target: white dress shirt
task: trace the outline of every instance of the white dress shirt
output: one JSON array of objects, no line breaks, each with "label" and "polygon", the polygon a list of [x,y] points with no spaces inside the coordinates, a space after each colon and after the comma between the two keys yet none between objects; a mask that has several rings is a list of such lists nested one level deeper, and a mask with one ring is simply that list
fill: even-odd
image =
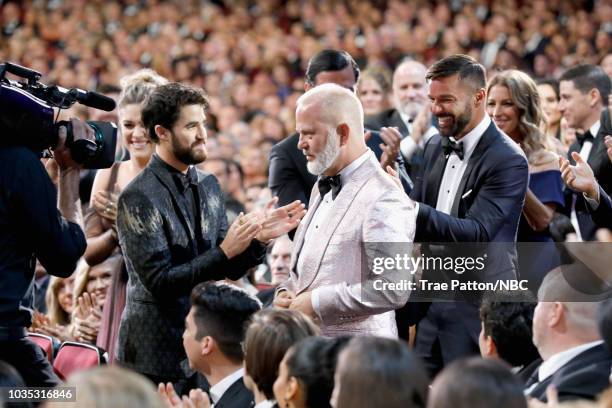
[{"label": "white dress shirt", "polygon": [[254,408],[271,408],[274,406],[275,402],[274,400],[265,400],[255,405]]},{"label": "white dress shirt", "polygon": [[[334,201],[332,198],[332,191],[330,190],[326,195],[321,198],[320,204],[316,207],[315,212],[307,228],[305,235],[305,241],[312,239],[316,239],[316,235],[313,237],[322,225],[325,225],[325,223],[329,217],[329,213],[333,208]],[[340,173],[341,182],[344,183],[349,179],[351,174],[363,163],[367,160],[369,156],[374,154],[369,148],[365,153],[341,170]]]},{"label": "white dress shirt", "polygon": [[212,402],[212,408],[221,399],[223,395],[233,384],[244,376],[244,368],[240,368],[240,369],[222,379],[222,380],[210,388],[209,394],[211,398]]},{"label": "white dress shirt", "polygon": [[462,138],[459,142],[463,143],[463,147],[464,157],[462,161],[455,152],[451,153],[447,161],[442,180],[440,185],[436,207],[437,210],[450,215],[453,203],[460,183],[467,166],[469,159],[480,139],[491,123],[490,118],[486,113],[479,124]]},{"label": "white dress shirt", "polygon": [[[575,209],[576,199],[576,195],[574,195],[572,201],[572,205],[570,219],[573,226],[576,232],[578,240],[581,241],[583,240],[581,234],[577,217]],[[586,140],[583,144],[579,153],[585,162],[589,162],[588,161],[592,148],[593,144],[593,140]],[[589,128],[589,132],[590,132],[594,140],[596,138],[601,126],[599,119]],[[594,201],[587,198],[587,202],[590,204],[593,209],[597,209],[597,202],[592,203]]]}]

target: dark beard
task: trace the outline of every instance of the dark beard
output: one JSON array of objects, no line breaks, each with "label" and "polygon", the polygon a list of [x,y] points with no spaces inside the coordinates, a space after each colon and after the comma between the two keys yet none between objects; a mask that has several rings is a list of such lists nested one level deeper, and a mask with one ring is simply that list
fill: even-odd
[{"label": "dark beard", "polygon": [[194,153],[191,147],[186,147],[182,146],[177,143],[177,139],[173,135],[172,140],[172,145],[173,153],[177,160],[187,165],[193,165],[198,164],[202,162],[206,159],[206,155],[204,153],[203,157],[194,155]]},{"label": "dark beard", "polygon": [[450,137],[452,136],[456,138],[458,134],[463,131],[470,121],[472,114],[472,108],[468,105],[465,110],[458,116],[454,119],[454,123],[449,134],[444,133],[440,128],[440,132],[443,136]]}]

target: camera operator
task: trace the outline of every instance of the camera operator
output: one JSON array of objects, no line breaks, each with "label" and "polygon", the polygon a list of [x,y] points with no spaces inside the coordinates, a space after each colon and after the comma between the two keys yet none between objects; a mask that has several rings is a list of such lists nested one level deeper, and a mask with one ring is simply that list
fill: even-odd
[{"label": "camera operator", "polygon": [[[0,359],[14,366],[22,376],[27,386],[55,386],[59,381],[42,350],[27,338],[27,327],[31,326],[32,317],[34,269],[38,258],[49,274],[61,277],[69,277],[86,248],[86,242],[82,227],[78,190],[79,178],[79,166],[73,159],[65,143],[67,136],[67,128],[59,127],[59,140],[53,153],[59,169],[58,194],[37,153],[23,146],[0,146]],[[71,119],[75,140],[82,139],[94,140],[94,131],[82,121]],[[7,140],[8,136],[3,128],[0,132],[0,141]]]}]

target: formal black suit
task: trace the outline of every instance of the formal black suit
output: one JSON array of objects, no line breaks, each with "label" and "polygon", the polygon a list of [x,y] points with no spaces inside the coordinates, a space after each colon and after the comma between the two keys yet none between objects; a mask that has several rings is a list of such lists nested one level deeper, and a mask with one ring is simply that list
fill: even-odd
[{"label": "formal black suit", "polygon": [[[181,339],[184,328],[184,320],[190,308],[189,297],[191,290],[200,282],[225,278],[238,279],[251,267],[263,261],[266,247],[255,241],[240,255],[229,260],[218,246],[224,239],[228,228],[222,193],[215,176],[198,171],[196,184],[182,191],[175,171],[155,154],[148,165],[125,189],[119,198],[117,223],[120,243],[126,262],[128,277],[126,306],[122,316],[118,340],[117,358],[121,364],[150,377],[175,382],[185,377],[179,363],[186,358]],[[183,197],[189,188],[193,192],[198,211],[188,207]],[[194,215],[198,222],[192,223]]]},{"label": "formal black suit", "polygon": [[[607,148],[604,142],[605,135],[612,134],[608,109],[604,109],[600,119],[600,129],[592,142],[593,144],[587,162],[592,169],[598,182],[603,189],[608,192],[612,191],[612,164],[607,154]],[[576,203],[575,207],[576,215],[580,229],[581,236],[583,240],[594,240],[597,227],[593,221],[582,197],[582,193],[575,193],[570,189],[566,189],[566,206],[571,212],[572,202],[575,198]],[[576,165],[571,155],[574,151],[579,153],[582,147],[582,143],[578,141],[570,146],[568,153],[568,158],[571,164]]]},{"label": "formal black suit", "polygon": [[[284,206],[296,200],[308,205],[312,188],[317,180],[317,177],[308,171],[306,157],[298,147],[299,133],[294,133],[272,147],[269,159],[269,179],[268,183],[273,195],[279,197],[278,206]],[[371,136],[366,143],[380,161],[382,151],[379,146],[383,142],[378,132],[372,132]],[[405,192],[409,192],[412,188],[412,182],[405,170],[403,160],[399,154],[398,161],[400,176]]]},{"label": "formal black suit", "polygon": [[[411,198],[419,202],[415,242],[446,243],[486,243],[476,246],[487,253],[486,268],[475,276],[470,275],[469,279],[484,282],[517,279],[516,235],[528,183],[528,162],[517,144],[504,134],[491,122],[472,152],[457,190],[450,215],[435,210],[438,194],[447,160],[441,145],[442,137],[438,135],[432,137],[425,146],[424,157],[426,170],[421,177],[417,178]],[[431,376],[449,362],[459,357],[478,352],[478,337],[480,329],[477,300],[437,303],[413,302],[419,298],[416,294],[405,308],[397,312],[398,322],[404,326],[415,323],[424,316],[417,330],[416,353],[426,360]],[[467,244],[433,248],[423,250],[428,256],[467,256]],[[452,279],[466,279],[466,275],[458,275],[451,271]],[[428,270],[422,278],[428,279]]]},{"label": "formal black suit", "polygon": [[229,387],[221,397],[214,405],[215,408],[249,408],[255,406],[254,397],[251,391],[248,390],[244,384],[243,378],[240,378]]},{"label": "formal black suit", "polygon": [[[547,402],[546,393],[546,388],[552,383],[558,391],[559,402],[582,399],[595,400],[598,395],[611,384],[609,382],[610,370],[612,363],[612,356],[610,352],[606,350],[604,345],[600,344],[581,353],[564,365],[551,376],[538,383],[536,387],[530,391],[528,395],[543,402]],[[537,378],[538,369],[534,369],[534,379]],[[528,382],[526,388],[532,385]]]},{"label": "formal black suit", "polygon": [[397,109],[390,109],[381,112],[377,114],[366,117],[364,123],[366,128],[379,131],[383,127],[397,127],[403,138],[409,135],[409,130],[406,125]]}]

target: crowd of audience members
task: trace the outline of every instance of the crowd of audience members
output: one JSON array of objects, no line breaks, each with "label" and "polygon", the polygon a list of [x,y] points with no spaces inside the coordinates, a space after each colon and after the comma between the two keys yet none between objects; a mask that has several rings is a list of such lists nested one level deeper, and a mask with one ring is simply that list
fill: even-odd
[{"label": "crowd of audience members", "polygon": [[[556,211],[564,205],[559,156],[567,156],[569,146],[576,141],[576,129],[569,127],[559,108],[559,77],[578,62],[599,65],[612,77],[612,3],[604,1],[418,1],[177,1],[108,1],[54,0],[50,1],[0,1],[0,61],[12,61],[42,72],[44,82],[95,90],[116,98],[118,108],[111,114],[76,106],[62,114],[117,122],[119,131],[118,161],[110,169],[82,172],[81,194],[88,246],[83,260],[70,278],[50,277],[36,270],[37,310],[31,330],[67,340],[91,343],[107,351],[112,362],[127,280],[116,231],[117,197],[148,163],[154,149],[140,118],[141,104],[155,86],[174,80],[205,88],[211,104],[207,113],[209,158],[198,167],[216,176],[224,193],[229,223],[240,213],[262,207],[271,197],[268,182],[268,158],[271,147],[294,131],[295,102],[303,92],[303,76],[309,58],[324,48],[345,49],[363,69],[356,89],[366,115],[375,115],[393,107],[393,69],[407,57],[428,65],[449,54],[464,53],[476,57],[489,71],[487,111],[497,125],[523,148],[530,165],[530,181],[517,241],[563,242],[572,227]],[[239,394],[261,407],[340,407],[407,407],[504,407],[545,406],[523,395],[530,378],[529,366],[569,347],[601,340],[612,352],[612,302],[586,304],[566,302],[555,319],[552,302],[518,293],[496,293],[485,297],[481,306],[480,358],[457,361],[432,380],[405,343],[383,338],[324,339],[312,321],[296,312],[270,309],[275,287],[288,278],[292,242],[286,235],[269,246],[267,262],[231,286],[204,284],[194,288],[184,341],[191,368],[206,380],[195,381],[192,392],[181,398],[172,384],[160,384],[158,390],[137,375],[112,365],[74,375],[67,383],[79,387],[77,406],[163,406],[170,407],[209,406],[220,369],[245,367]],[[575,369],[591,383],[600,385],[596,392],[576,381],[565,389],[542,389],[537,400],[601,399],[592,406],[612,407],[612,390],[599,397],[610,376],[610,356],[592,365]],[[413,123],[413,132],[424,136],[431,120],[425,103]],[[18,374],[9,366],[0,363],[2,385],[21,385]],[[213,339],[208,361],[198,352],[204,337]],[[532,281],[543,287],[555,279],[534,273]],[[609,231],[598,234],[599,239],[610,239]],[[608,155],[612,161],[612,140],[608,141]]]}]

